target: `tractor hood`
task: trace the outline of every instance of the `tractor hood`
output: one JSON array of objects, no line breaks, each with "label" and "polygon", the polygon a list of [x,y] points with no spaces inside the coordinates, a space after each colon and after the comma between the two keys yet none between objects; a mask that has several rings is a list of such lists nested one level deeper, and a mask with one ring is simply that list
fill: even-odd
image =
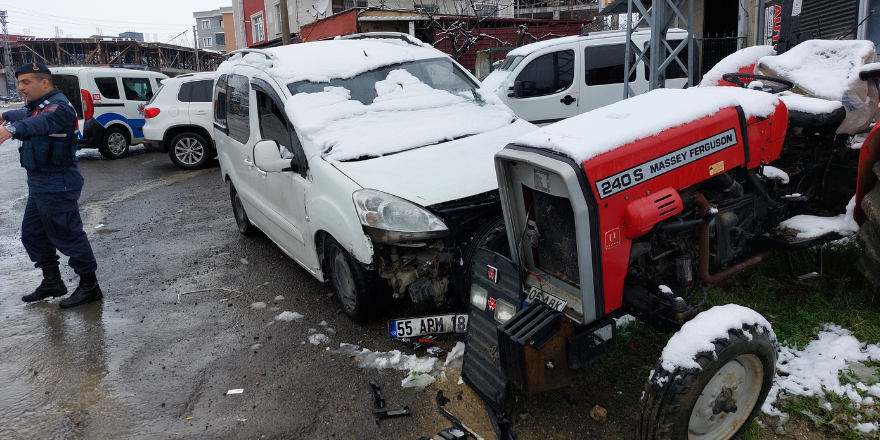
[{"label": "tractor hood", "polygon": [[496,189],[498,185],[495,174],[494,155],[506,145],[519,137],[536,129],[534,125],[522,120],[517,120],[511,124],[486,132],[450,141],[421,147],[390,155],[358,161],[341,162],[331,161],[333,165],[362,187],[382,191],[424,206],[455,200]]}]

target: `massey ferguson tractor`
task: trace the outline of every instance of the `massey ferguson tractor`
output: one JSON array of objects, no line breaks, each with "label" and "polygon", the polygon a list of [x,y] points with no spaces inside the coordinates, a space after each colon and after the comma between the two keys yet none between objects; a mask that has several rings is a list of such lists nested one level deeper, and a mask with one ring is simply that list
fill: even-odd
[{"label": "massey ferguson tractor", "polygon": [[[756,312],[733,304],[704,310],[709,287],[776,255],[785,257],[841,239],[846,232],[833,229],[814,235],[793,228],[786,221],[800,215],[801,224],[830,219],[848,210],[861,227],[856,238],[864,251],[861,269],[877,286],[880,275],[880,134],[872,130],[860,149],[853,149],[850,135],[837,132],[849,115],[847,105],[799,95],[806,86],[782,78],[754,74],[753,64],[724,76],[717,86],[676,90],[660,89],[545,127],[522,138],[496,154],[495,161],[504,218],[486,224],[475,241],[482,246],[471,254],[470,316],[462,377],[501,416],[511,385],[531,394],[569,385],[583,367],[615,347],[616,318],[629,314],[662,331],[675,332],[656,364],[643,393],[637,432],[638,439],[733,439],[741,435],[756,416],[772,385],[777,357],[776,338],[768,322]],[[870,90],[868,126],[877,107],[876,70],[851,66]],[[813,50],[829,49],[818,42]]]}]

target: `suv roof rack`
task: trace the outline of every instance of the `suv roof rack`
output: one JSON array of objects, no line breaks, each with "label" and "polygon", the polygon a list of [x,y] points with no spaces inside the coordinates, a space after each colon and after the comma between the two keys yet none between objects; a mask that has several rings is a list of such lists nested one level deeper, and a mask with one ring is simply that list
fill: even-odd
[{"label": "suv roof rack", "polygon": [[242,55],[250,53],[255,53],[263,55],[268,60],[276,60],[277,58],[273,53],[267,50],[263,49],[254,49],[249,48],[245,49],[240,49],[227,53],[223,58],[224,61],[229,59],[233,55],[238,54],[242,54]]},{"label": "suv roof rack", "polygon": [[380,39],[399,39],[410,44],[418,46],[422,46],[422,42],[416,38],[408,34],[399,32],[368,32],[366,33],[358,33],[341,36],[333,37],[333,39],[338,40],[365,39],[371,38]]}]

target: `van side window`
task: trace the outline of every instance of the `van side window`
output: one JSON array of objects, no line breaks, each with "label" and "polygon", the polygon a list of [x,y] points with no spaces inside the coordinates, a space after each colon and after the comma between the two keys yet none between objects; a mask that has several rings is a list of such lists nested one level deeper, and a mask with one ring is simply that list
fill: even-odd
[{"label": "van side window", "polygon": [[227,97],[226,102],[227,120],[229,136],[241,143],[247,143],[250,137],[249,114],[249,102],[250,86],[247,77],[240,75],[229,75],[227,82]]},{"label": "van side window", "polygon": [[134,101],[148,101],[153,95],[150,83],[148,78],[122,78],[123,89],[124,89],[126,99]]},{"label": "van side window", "polygon": [[79,81],[76,75],[70,75],[52,74],[51,76],[52,82],[68,99],[73,105],[76,110],[77,115],[79,119],[83,119],[83,104],[81,99],[81,95]]},{"label": "van side window", "polygon": [[574,50],[565,50],[540,56],[532,61],[521,71],[515,80],[523,83],[523,96],[528,97],[547,95],[560,92],[569,88],[573,82],[574,72]]},{"label": "van side window", "polygon": [[[282,150],[282,156],[288,156],[301,149],[292,147],[298,147],[298,138],[288,128],[288,124],[282,108],[268,95],[258,90],[256,93],[259,109],[258,114],[261,137],[261,139],[268,139],[276,141],[284,150]],[[291,154],[284,154],[285,150]]]},{"label": "van side window", "polygon": [[[625,45],[619,45],[594,46],[585,48],[585,83],[589,86],[624,83],[625,74]],[[629,81],[635,81],[635,69],[630,76]],[[635,63],[635,55],[631,54],[630,59],[631,63]]]},{"label": "van side window", "polygon": [[219,128],[226,129],[227,127],[227,112],[226,108],[227,102],[227,78],[226,74],[222,74],[217,79],[214,89],[214,122]]},{"label": "van side window", "polygon": [[120,99],[120,96],[116,77],[95,77],[94,80],[99,91],[102,96],[108,99]]}]

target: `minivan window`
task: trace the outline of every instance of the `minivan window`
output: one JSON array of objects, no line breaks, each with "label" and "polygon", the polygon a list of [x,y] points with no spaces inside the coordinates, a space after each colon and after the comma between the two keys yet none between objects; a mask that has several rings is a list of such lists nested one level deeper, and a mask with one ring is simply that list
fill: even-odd
[{"label": "minivan window", "polygon": [[95,77],[94,80],[99,91],[102,96],[108,99],[119,99],[120,97],[117,81],[116,77]]},{"label": "minivan window", "polygon": [[122,82],[126,99],[134,101],[148,101],[153,95],[151,87],[148,78],[122,78]]},{"label": "minivan window", "polygon": [[79,119],[83,118],[82,102],[80,88],[78,79],[76,75],[72,75],[52,74],[51,77],[53,85],[58,88],[61,93],[71,102],[75,109]]},{"label": "minivan window", "polygon": [[227,122],[230,137],[241,143],[247,143],[250,137],[249,114],[249,100],[250,86],[247,77],[240,75],[229,75],[227,82],[227,94],[226,98]]},{"label": "minivan window", "polygon": [[[585,83],[589,86],[624,83],[625,73],[625,44],[616,45],[594,46],[585,48]],[[635,81],[635,68],[630,75],[629,81]],[[635,54],[631,53],[630,59],[632,64],[635,62]]]},{"label": "minivan window", "polygon": [[525,57],[523,56],[507,56],[499,66],[494,69],[496,70],[509,71],[513,71],[520,63]]},{"label": "minivan window", "polygon": [[259,109],[258,114],[261,139],[270,139],[276,141],[279,145],[285,149],[287,153],[281,152],[285,158],[291,158],[293,157],[285,157],[296,151],[300,151],[301,147],[298,144],[298,138],[289,130],[287,121],[282,107],[269,96],[258,90],[256,93]]},{"label": "minivan window", "polygon": [[227,129],[227,113],[226,109],[227,101],[227,74],[222,74],[218,77],[214,87],[214,121],[215,125],[223,129]]},{"label": "minivan window", "polygon": [[565,50],[543,55],[533,60],[521,71],[515,80],[522,83],[524,97],[530,97],[554,94],[568,89],[572,85],[574,74],[574,50]]}]

